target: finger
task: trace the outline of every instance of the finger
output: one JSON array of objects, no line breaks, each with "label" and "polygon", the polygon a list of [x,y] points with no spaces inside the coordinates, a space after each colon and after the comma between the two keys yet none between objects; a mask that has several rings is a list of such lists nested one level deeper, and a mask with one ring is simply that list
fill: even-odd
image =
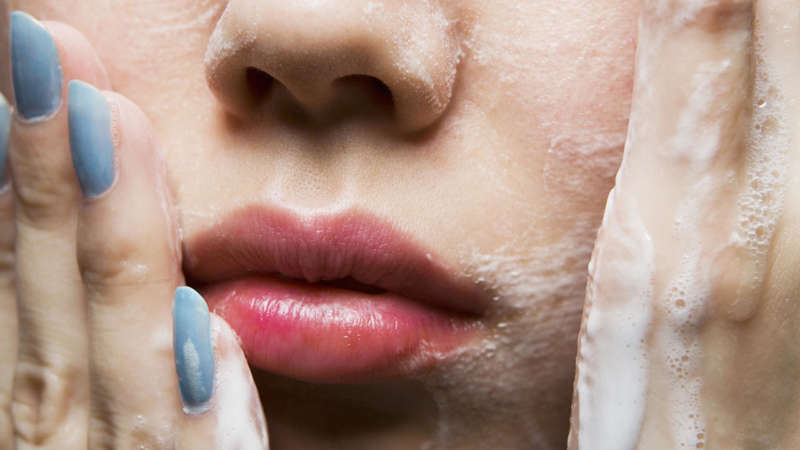
[{"label": "finger", "polygon": [[266,425],[259,397],[250,370],[235,334],[225,321],[216,315],[210,315],[206,303],[198,293],[187,287],[181,287],[176,292],[173,310],[174,324],[174,346],[176,366],[184,412],[179,418],[176,449],[212,449],[228,448],[260,450],[268,448]]},{"label": "finger", "polygon": [[14,227],[13,202],[5,172],[5,164],[8,146],[8,136],[10,124],[10,109],[4,98],[0,94],[0,186],[0,234],[0,418],[0,449],[12,449],[14,438],[11,416],[13,377],[17,354],[17,312],[14,285]]},{"label": "finger", "polygon": [[707,416],[713,416],[713,425],[705,434],[706,448],[743,448],[755,442],[762,448],[800,448],[800,430],[797,426],[800,385],[796,381],[800,372],[800,355],[797,344],[800,340],[800,305],[796,300],[800,279],[797,257],[800,252],[800,235],[797,231],[800,220],[800,90],[800,9],[796,0],[758,0],[753,5],[753,107],[750,144],[746,150],[742,188],[738,194],[737,223],[732,239],[736,253],[715,259],[712,283],[710,319],[704,328],[702,341],[706,353],[703,377]]},{"label": "finger", "polygon": [[86,288],[89,313],[90,355],[92,401],[89,443],[91,448],[162,448],[174,439],[173,431],[180,409],[171,340],[171,299],[176,286],[183,284],[180,263],[177,230],[174,223],[164,164],[157,150],[150,125],[144,115],[133,103],[114,93],[102,93],[86,83],[74,81],[70,83],[69,118],[71,148],[75,170],[83,195],[79,216],[77,252],[81,275]]},{"label": "finger", "polygon": [[[648,189],[647,195],[658,189],[669,191],[655,198],[669,201],[684,193],[677,187],[697,184],[698,173],[728,175],[725,170],[739,165],[745,148],[751,83],[752,2],[744,0],[703,1],[677,0],[664,1],[649,0],[644,2],[639,27],[634,93],[623,174],[625,181]],[[640,171],[647,173],[648,177],[637,177]]]},{"label": "finger", "polygon": [[108,85],[105,72],[87,41],[81,34],[65,25],[56,23],[41,24],[23,13],[15,12],[11,18],[11,40],[12,74],[16,104],[10,131],[9,167],[11,171],[15,212],[16,290],[18,307],[19,335],[18,361],[15,368],[12,414],[18,445],[31,445],[43,448],[85,448],[88,403],[88,363],[84,299],[75,258],[75,231],[78,190],[69,154],[66,112],[62,106],[65,96],[65,79],[82,78]]},{"label": "finger", "polygon": [[[617,207],[634,211],[657,246],[655,252],[665,279],[678,277],[701,257],[712,259],[702,266],[727,267],[726,271],[713,274],[714,299],[730,299],[727,305],[718,305],[732,315],[748,313],[734,308],[748,304],[737,299],[757,296],[762,283],[749,283],[749,279],[764,279],[766,265],[763,256],[731,243],[731,236],[740,232],[742,192],[752,188],[748,165],[753,155],[751,125],[754,107],[753,2],[748,0],[699,1],[681,0],[661,1],[649,0],[644,2],[640,20],[633,101],[624,160],[619,174],[616,195]],[[760,225],[756,221],[745,226],[754,230]]]}]

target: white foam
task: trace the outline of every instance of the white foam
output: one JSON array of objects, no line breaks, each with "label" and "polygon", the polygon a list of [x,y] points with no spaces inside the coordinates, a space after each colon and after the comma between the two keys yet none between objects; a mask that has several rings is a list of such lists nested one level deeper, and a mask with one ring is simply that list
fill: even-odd
[{"label": "white foam", "polygon": [[[590,264],[590,283],[587,289],[586,315],[577,362],[576,396],[579,407],[579,429],[577,438],[580,448],[605,449],[635,448],[643,421],[648,380],[648,364],[646,340],[650,327],[652,313],[653,281],[655,266],[652,240],[636,210],[635,204],[615,208],[618,194],[616,188],[610,194],[599,239],[605,246],[597,245]],[[593,307],[598,300],[603,302],[602,307]]]},{"label": "white foam", "polygon": [[[269,448],[263,411],[252,381],[252,377],[240,351],[236,349],[239,355],[230,350],[228,358],[218,358],[215,385],[214,409],[217,420],[216,424],[215,443],[216,447],[222,449],[260,450]],[[212,333],[218,336],[222,327],[226,328],[225,334],[236,336],[228,325],[216,316],[212,316]],[[230,343],[225,345],[234,345]]]}]

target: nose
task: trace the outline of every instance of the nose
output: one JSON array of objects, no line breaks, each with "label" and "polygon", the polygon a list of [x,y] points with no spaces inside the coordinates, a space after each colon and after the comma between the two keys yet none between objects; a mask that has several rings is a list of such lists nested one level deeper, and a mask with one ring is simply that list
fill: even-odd
[{"label": "nose", "polygon": [[431,125],[443,114],[451,99],[460,53],[455,27],[435,1],[361,0],[230,0],[209,40],[205,61],[207,82],[218,99],[233,114],[245,118],[267,102],[276,83],[282,84],[304,111],[313,114],[326,114],[334,103],[351,94],[354,79],[389,90],[393,119],[403,131],[417,131]]}]

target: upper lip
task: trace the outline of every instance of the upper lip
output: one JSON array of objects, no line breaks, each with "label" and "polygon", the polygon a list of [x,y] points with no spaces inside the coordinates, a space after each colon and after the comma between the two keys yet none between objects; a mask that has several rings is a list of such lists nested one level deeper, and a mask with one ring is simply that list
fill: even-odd
[{"label": "upper lip", "polygon": [[410,299],[456,312],[479,314],[485,310],[490,297],[482,288],[468,278],[449,267],[432,251],[417,244],[405,233],[398,231],[389,223],[364,211],[351,209],[340,213],[311,216],[300,216],[286,209],[252,206],[234,212],[215,225],[186,240],[184,246],[184,270],[189,284],[202,285],[254,275],[276,275],[313,283],[346,280],[342,286],[365,285],[370,288],[389,291]]}]

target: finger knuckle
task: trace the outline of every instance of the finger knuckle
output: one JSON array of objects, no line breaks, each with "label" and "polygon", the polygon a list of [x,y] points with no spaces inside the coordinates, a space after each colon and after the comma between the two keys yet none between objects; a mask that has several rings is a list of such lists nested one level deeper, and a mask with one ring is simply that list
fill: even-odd
[{"label": "finger knuckle", "polygon": [[80,247],[78,260],[84,282],[91,286],[101,287],[108,285],[133,284],[142,281],[148,270],[148,266],[143,263],[140,248],[142,244],[129,237],[122,237],[112,240],[93,239]]},{"label": "finger knuckle", "polygon": [[13,431],[11,414],[12,396],[10,388],[6,389],[0,390],[0,446],[2,446],[2,440],[11,436],[13,436]]},{"label": "finger knuckle", "polygon": [[55,217],[62,217],[74,210],[78,200],[77,182],[70,156],[68,150],[64,149],[59,137],[48,135],[46,139],[39,136],[29,136],[25,133],[18,132],[15,140],[17,145],[12,145],[9,157],[13,181],[12,186],[15,196],[16,210],[32,221],[44,220]]},{"label": "finger knuckle", "polygon": [[87,390],[82,384],[85,380],[85,369],[68,363],[54,364],[26,363],[20,361],[16,369],[11,409],[15,434],[19,441],[35,446],[40,446],[53,440],[68,418],[68,413],[71,408],[80,408],[80,395]]},{"label": "finger knuckle", "polygon": [[10,247],[0,247],[0,289],[10,289],[14,287],[16,276],[16,259],[13,245]]},{"label": "finger knuckle", "polygon": [[145,214],[135,217],[114,210],[102,210],[100,214],[89,218],[80,226],[77,249],[79,265],[84,283],[94,287],[134,285],[140,285],[162,281],[167,276],[172,274],[172,269],[177,270],[179,257],[176,250],[172,250],[173,241],[164,238],[163,224],[158,220]]},{"label": "finger knuckle", "polygon": [[695,20],[698,25],[709,31],[722,31],[732,29],[738,29],[744,26],[750,26],[752,14],[753,0],[717,0],[719,1],[708,2],[698,11]]},{"label": "finger knuckle", "polygon": [[34,227],[46,229],[62,226],[65,218],[75,214],[77,199],[71,194],[65,193],[62,184],[60,188],[50,183],[38,186],[21,184],[13,187],[16,194],[17,216],[25,223]]},{"label": "finger knuckle", "polygon": [[125,427],[113,422],[108,418],[113,416],[100,416],[95,414],[92,419],[90,438],[90,448],[97,449],[113,449],[128,448],[160,450],[178,449],[169,434],[163,431],[163,423],[159,425],[148,423],[142,414],[132,421],[119,420],[126,423]]},{"label": "finger knuckle", "polygon": [[716,316],[739,322],[748,320],[755,315],[760,305],[760,300],[763,294],[764,266],[757,256],[751,255],[745,250],[740,248],[731,246],[720,252],[712,262],[711,295],[711,301],[712,310]]},{"label": "finger knuckle", "polygon": [[717,32],[732,29],[739,29],[745,26],[750,26],[753,12],[754,0],[651,0],[644,6],[657,16],[669,18],[672,23],[700,28],[710,32]]},{"label": "finger knuckle", "polygon": [[[10,413],[10,410],[2,410],[0,413],[0,439],[4,439],[9,440],[13,437],[13,430]],[[0,441],[0,447],[2,447],[2,441]]]}]

